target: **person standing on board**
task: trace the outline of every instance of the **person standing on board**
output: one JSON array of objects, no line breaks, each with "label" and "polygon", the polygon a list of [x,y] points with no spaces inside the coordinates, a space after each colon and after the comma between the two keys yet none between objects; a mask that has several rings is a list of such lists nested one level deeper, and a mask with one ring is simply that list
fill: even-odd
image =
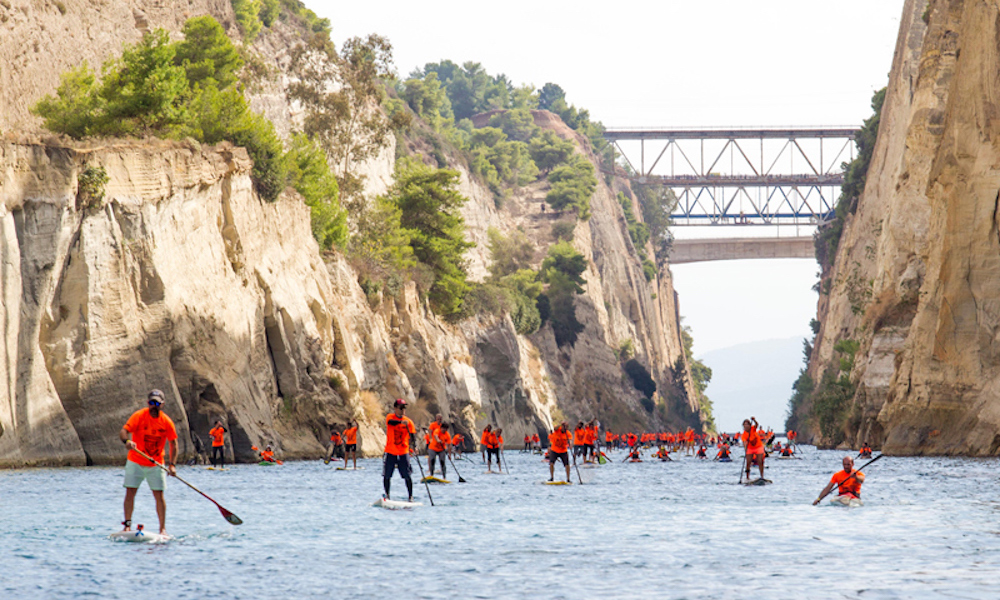
[{"label": "person standing on board", "polygon": [[[329,462],[337,457],[338,450],[342,442],[342,437],[339,428],[339,424],[335,423],[330,426],[330,445],[328,453],[324,461],[325,464],[329,464]],[[346,462],[346,455],[345,457],[345,464]]]},{"label": "person standing on board", "polygon": [[397,399],[394,404],[393,412],[387,415],[386,422],[387,433],[383,467],[383,476],[384,498],[389,500],[391,478],[395,470],[398,470],[406,485],[408,493],[408,501],[413,502],[413,485],[408,457],[412,453],[411,446],[411,437],[416,436],[416,428],[412,420],[404,415],[407,404],[404,399]]},{"label": "person standing on board", "polygon": [[746,456],[744,468],[745,474],[749,478],[750,469],[755,463],[759,468],[760,478],[764,479],[764,468],[765,450],[763,441],[760,436],[759,429],[759,425],[754,416],[750,419],[743,422],[744,430],[742,437],[746,451]]},{"label": "person standing on board", "polygon": [[446,480],[446,459],[452,440],[449,434],[449,425],[446,423],[439,423],[437,427],[430,430],[428,444],[428,457],[429,473],[431,477],[434,477],[435,469],[435,463],[440,461],[441,471],[441,477]]},{"label": "person standing on board", "polygon": [[212,439],[212,444],[211,463],[213,467],[224,468],[225,434],[227,430],[223,427],[221,421],[217,420],[213,428],[209,433]]},{"label": "person standing on board", "polygon": [[126,464],[124,486],[126,490],[124,502],[124,531],[131,531],[131,520],[136,493],[143,480],[146,481],[154,497],[160,526],[159,533],[165,536],[166,508],[164,493],[166,486],[166,478],[162,469],[139,453],[143,453],[157,461],[162,461],[165,443],[169,448],[167,469],[171,476],[176,476],[175,464],[177,452],[177,433],[173,421],[160,409],[164,400],[164,393],[156,388],[148,393],[148,408],[137,411],[131,415],[118,435],[129,451]]},{"label": "person standing on board", "polygon": [[482,457],[484,464],[486,461],[487,445],[487,441],[489,436],[492,432],[492,424],[487,424],[482,433],[481,437],[480,442]]},{"label": "person standing on board", "polygon": [[357,442],[358,426],[356,421],[348,421],[349,427],[343,432],[344,452],[344,468],[348,467],[347,466],[349,456],[353,461],[353,468],[357,469],[356,461],[357,447]]},{"label": "person standing on board", "polygon": [[452,437],[452,444],[449,448],[449,456],[456,459],[461,459],[461,455],[463,451],[463,447],[465,439],[463,434],[455,433]]},{"label": "person standing on board", "polygon": [[560,425],[556,430],[549,434],[549,443],[550,445],[548,458],[550,471],[550,481],[554,481],[554,467],[557,459],[562,461],[565,468],[566,476],[565,482],[570,483],[570,469],[569,452],[570,434],[568,431],[568,423],[564,421]]},{"label": "person standing on board", "polygon": [[836,472],[816,500],[811,504],[816,505],[827,495],[831,492],[835,485],[838,487],[838,496],[842,497],[847,496],[853,499],[860,499],[860,488],[866,476],[861,472],[854,470],[854,460],[849,456],[845,456],[842,461],[843,470]]},{"label": "person standing on board", "polygon": [[499,429],[493,431],[492,426],[487,426],[490,431],[484,431],[484,436],[486,453],[486,457],[488,468],[488,472],[492,472],[492,462],[494,455],[496,458],[498,466],[498,470],[502,472],[502,469],[500,461],[498,439],[497,432]]}]

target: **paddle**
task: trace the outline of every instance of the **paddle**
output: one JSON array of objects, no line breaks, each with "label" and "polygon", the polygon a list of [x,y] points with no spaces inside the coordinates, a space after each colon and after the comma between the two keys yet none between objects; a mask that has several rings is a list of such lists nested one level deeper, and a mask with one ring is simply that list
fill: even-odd
[{"label": "paddle", "polygon": [[[840,485],[852,479],[855,479],[857,474],[884,456],[884,454],[881,454],[874,458],[854,471],[850,476],[845,479],[839,484],[833,487],[835,487],[839,489]],[[831,487],[831,489],[819,497],[813,504],[815,505],[822,501],[824,498],[832,492],[834,488]]]},{"label": "paddle", "polygon": [[454,460],[449,456],[448,458],[451,463],[452,464],[455,471],[458,476],[458,479],[460,483],[465,483],[466,481],[460,474],[458,471],[457,467],[455,464]]},{"label": "paddle", "polygon": [[575,449],[574,447],[573,460],[573,464],[578,475],[578,480],[580,485],[583,485],[582,479],[576,459],[576,454]]},{"label": "paddle", "polygon": [[431,506],[435,506],[430,492],[429,485],[427,481],[422,468],[422,464],[420,458],[414,452],[413,456],[418,465],[419,469],[420,469],[422,482],[426,485],[425,486]]},{"label": "paddle", "polygon": [[[186,485],[216,505],[225,519],[233,525],[238,525],[242,524],[242,520],[237,516],[222,506],[216,501],[203,492],[180,477],[175,474],[173,476]],[[161,463],[157,461],[137,448],[134,448],[136,452],[143,457],[152,462],[169,474],[169,469]]]},{"label": "paddle", "polygon": [[503,461],[504,467],[507,472],[508,475],[510,475],[509,468],[507,465],[503,448],[499,448],[499,450],[500,456]]}]

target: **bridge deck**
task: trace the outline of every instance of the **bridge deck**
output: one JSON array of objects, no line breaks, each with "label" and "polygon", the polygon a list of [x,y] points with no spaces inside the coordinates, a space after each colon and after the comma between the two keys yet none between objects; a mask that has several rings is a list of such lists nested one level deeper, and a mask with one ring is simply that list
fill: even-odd
[{"label": "bridge deck", "polygon": [[679,128],[638,128],[634,129],[622,128],[608,129],[603,134],[604,138],[612,141],[625,140],[670,140],[693,139],[786,139],[809,138],[845,138],[854,139],[859,130],[857,127],[822,127],[820,128],[754,128],[750,129],[734,128],[695,128],[691,129]]},{"label": "bridge deck", "polygon": [[815,254],[813,238],[804,236],[784,238],[721,238],[699,239],[674,239],[668,262],[672,264],[682,264],[700,262],[747,259],[802,258],[814,258]]}]

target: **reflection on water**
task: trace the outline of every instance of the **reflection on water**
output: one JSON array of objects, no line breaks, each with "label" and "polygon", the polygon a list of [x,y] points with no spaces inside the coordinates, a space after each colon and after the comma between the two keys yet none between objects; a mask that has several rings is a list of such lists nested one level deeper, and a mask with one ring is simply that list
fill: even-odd
[{"label": "reflection on water", "polygon": [[[801,460],[769,460],[767,475],[775,484],[758,487],[739,486],[739,466],[682,458],[672,463],[615,464],[579,470],[585,485],[544,486],[548,471],[538,456],[508,453],[511,476],[484,475],[478,454],[457,464],[467,483],[431,487],[435,503],[412,511],[388,511],[369,506],[381,494],[380,462],[368,459],[362,471],[337,471],[319,461],[272,468],[238,465],[224,473],[184,467],[179,473],[245,520],[240,528],[228,525],[213,505],[174,480],[168,490],[168,531],[178,539],[160,546],[113,543],[105,538],[121,519],[122,468],[48,469],[0,472],[0,591],[3,598],[134,598],[161,590],[177,598],[571,598],[731,598],[753,596],[825,598],[996,598],[1000,559],[1000,488],[995,460],[886,457],[873,465],[863,489],[865,507],[853,509],[809,505],[840,464],[840,453],[806,449]],[[151,496],[144,485],[138,497],[134,521],[155,530],[156,520]],[[397,476],[392,487],[396,498],[404,496],[404,486]],[[427,504],[426,491],[418,484],[417,498]]]}]

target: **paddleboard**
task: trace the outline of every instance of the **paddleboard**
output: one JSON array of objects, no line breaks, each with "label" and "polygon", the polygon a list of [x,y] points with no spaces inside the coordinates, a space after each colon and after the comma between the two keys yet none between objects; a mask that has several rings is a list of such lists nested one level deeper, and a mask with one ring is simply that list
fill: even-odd
[{"label": "paddleboard", "polygon": [[336,470],[342,471],[357,470],[362,470],[365,468],[363,467],[344,467],[340,466],[342,467],[336,467]]},{"label": "paddleboard", "polygon": [[850,507],[860,507],[864,505],[861,499],[846,495],[838,496],[830,500],[830,505]]},{"label": "paddleboard", "polygon": [[732,462],[732,458],[719,458],[717,462]]},{"label": "paddleboard", "polygon": [[112,541],[120,542],[143,543],[163,543],[173,539],[168,535],[162,535],[158,533],[150,532],[143,530],[135,530],[131,531],[120,531],[110,534],[109,537]]},{"label": "paddleboard", "polygon": [[483,472],[483,474],[502,475],[505,474],[501,471],[485,471],[487,472]]},{"label": "paddleboard", "polygon": [[211,467],[206,467],[206,470],[211,470],[224,471],[228,470],[228,469],[220,467],[213,467],[209,466]]},{"label": "paddleboard", "polygon": [[567,481],[547,481],[543,483],[546,485],[572,485],[572,483]]},{"label": "paddleboard", "polygon": [[406,509],[410,509],[424,505],[419,502],[413,502],[401,501],[382,498],[373,503],[372,506],[394,510]]},{"label": "paddleboard", "polygon": [[444,479],[432,476],[427,476],[422,479],[421,482],[443,484],[449,484],[453,482]]},{"label": "paddleboard", "polygon": [[764,485],[773,483],[771,480],[758,478],[758,479],[751,480],[744,483],[744,485]]}]

